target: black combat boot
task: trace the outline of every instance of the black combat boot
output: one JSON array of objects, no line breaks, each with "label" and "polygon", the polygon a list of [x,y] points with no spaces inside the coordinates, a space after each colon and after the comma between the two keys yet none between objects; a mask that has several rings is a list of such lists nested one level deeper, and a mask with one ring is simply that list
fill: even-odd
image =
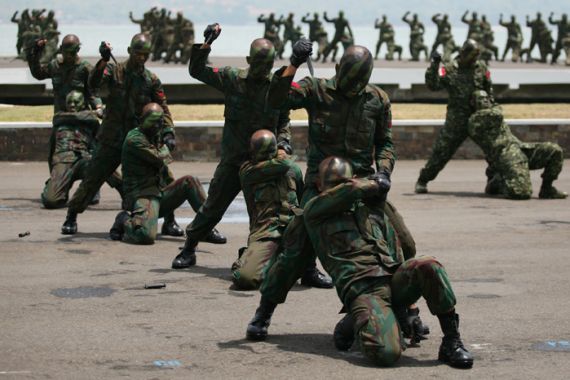
[{"label": "black combat boot", "polygon": [[172,262],[172,269],[180,269],[187,268],[196,264],[196,259],[195,248],[197,244],[194,240],[187,239],[184,246],[181,251]]},{"label": "black combat boot", "polygon": [[336,325],[334,330],[333,337],[334,344],[337,349],[341,351],[345,351],[349,350],[352,346],[355,340],[354,333],[354,324],[355,320],[351,313],[347,313]]},{"label": "black combat boot", "polygon": [[568,197],[568,193],[560,191],[553,186],[553,181],[543,179],[543,180],[540,191],[539,192],[539,198],[542,199],[564,199]]},{"label": "black combat boot", "polygon": [[316,266],[316,262],[313,261],[306,269],[301,279],[301,285],[309,287],[328,289],[333,287],[332,281],[329,277],[324,274],[320,272]]},{"label": "black combat boot", "polygon": [[215,228],[206,235],[206,236],[199,240],[202,242],[205,242],[215,244],[224,244],[227,242],[227,238],[216,229]]},{"label": "black combat boot", "polygon": [[68,209],[66,219],[63,224],[61,228],[61,234],[68,235],[72,235],[76,233],[78,228],[77,225],[77,213]]},{"label": "black combat boot", "polygon": [[122,238],[124,234],[124,225],[127,220],[128,220],[129,216],[128,212],[126,211],[122,211],[117,214],[114,223],[109,232],[109,236],[111,240],[113,240],[117,241],[122,240]]},{"label": "black combat boot", "polygon": [[267,300],[262,296],[260,303],[257,309],[253,318],[249,323],[247,327],[246,334],[246,339],[253,341],[260,341],[265,340],[268,334],[268,328],[270,325],[272,315],[277,305],[271,301]]},{"label": "black combat boot", "polygon": [[178,224],[175,219],[173,214],[167,216],[166,217],[165,215],[161,231],[161,234],[164,235],[179,237],[184,235],[184,231],[183,230]]},{"label": "black combat boot", "polygon": [[97,192],[89,203],[89,205],[96,205],[100,203],[100,191],[97,191]]},{"label": "black combat boot", "polygon": [[444,335],[439,351],[438,360],[448,364],[453,367],[460,368],[471,368],[473,365],[473,357],[471,353],[466,350],[460,338],[460,334],[458,329],[459,321],[459,316],[454,311],[449,313],[440,315],[437,316],[439,320],[442,331]]},{"label": "black combat boot", "polygon": [[423,339],[428,339],[425,336],[430,334],[430,330],[428,325],[424,323],[423,322],[419,316],[420,311],[418,307],[414,307],[416,308],[408,308],[407,312],[409,318],[413,318],[414,319],[415,329],[419,335],[421,335]]}]

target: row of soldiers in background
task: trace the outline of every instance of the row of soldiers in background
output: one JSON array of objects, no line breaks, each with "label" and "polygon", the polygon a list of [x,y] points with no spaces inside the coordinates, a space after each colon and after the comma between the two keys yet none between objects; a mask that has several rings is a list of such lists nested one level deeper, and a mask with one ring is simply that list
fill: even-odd
[{"label": "row of soldiers in background", "polygon": [[171,18],[171,12],[163,8],[159,10],[156,6],[144,13],[142,19],[138,20],[134,18],[132,12],[129,13],[129,17],[132,22],[140,25],[141,32],[150,35],[152,43],[152,50],[151,61],[158,61],[162,59],[166,64],[172,62],[186,64],[189,62],[191,51],[195,36],[193,22],[184,17],[182,12],[177,12],[176,18]]},{"label": "row of soldiers in background", "polygon": [[[348,21],[344,16],[344,11],[339,11],[337,18],[329,18],[325,11],[323,17],[326,22],[334,24],[335,32],[332,40],[328,42],[328,34],[324,28],[318,13],[314,13],[312,20],[308,14],[302,17],[301,22],[309,24],[309,39],[318,43],[317,57],[316,60],[326,62],[328,57],[332,54],[331,60],[335,63],[338,50],[338,45],[340,42],[345,50],[350,46],[354,45],[354,37]],[[263,39],[265,38],[272,42],[276,49],[278,58],[283,60],[283,54],[286,43],[290,42],[292,47],[303,35],[300,26],[295,26],[293,18],[294,14],[290,13],[286,19],[282,16],[277,20],[274,13],[270,13],[269,16],[260,15],[257,22],[264,23],[265,27]],[[284,26],[283,39],[279,35],[281,26]]]},{"label": "row of soldiers in background", "polygon": [[32,47],[34,43],[37,39],[43,39],[47,40],[43,54],[40,58],[41,63],[46,63],[55,57],[58,51],[59,33],[58,28],[58,24],[55,18],[55,13],[52,9],[45,15],[46,9],[36,9],[30,10],[25,8],[18,19],[19,11],[15,11],[10,21],[18,24],[17,41],[16,47],[18,58],[25,60],[26,56],[25,50]]},{"label": "row of soldiers in background", "polygon": [[[566,51],[566,64],[570,66],[570,27],[566,14],[563,14],[559,20],[554,20],[554,14],[550,13],[549,24],[558,26],[558,37],[555,45],[550,31],[541,17],[541,13],[537,13],[536,19],[532,20],[527,16],[526,25],[531,28],[531,41],[528,48],[522,48],[523,39],[522,30],[514,15],[511,16],[510,21],[504,22],[502,13],[498,23],[507,29],[508,34],[506,47],[500,60],[504,61],[509,49],[511,53],[513,62],[523,61],[526,54],[526,62],[532,62],[531,52],[537,45],[540,52],[539,62],[547,63],[548,55],[551,55],[551,63],[556,63],[562,51]],[[472,12],[470,20],[467,12],[465,12],[461,20],[469,26],[467,37],[479,43],[482,48],[481,58],[486,61],[493,59],[499,60],[499,49],[494,43],[494,31],[484,14],[479,20],[477,12]],[[459,50],[459,46],[455,44],[452,33],[448,15],[438,14],[433,15],[432,20],[437,26],[437,34],[429,56],[441,45],[443,52],[443,61],[450,61],[452,54]],[[424,43],[423,37],[425,30],[416,13],[410,19],[408,11],[401,19],[410,26],[410,43],[409,48],[413,61],[418,61],[422,52],[428,57],[428,48]],[[395,52],[401,60],[402,46],[395,44],[395,35],[393,26],[387,21],[386,15],[384,15],[381,22],[377,19],[374,27],[381,30],[376,49],[375,58],[377,59],[382,45],[386,44],[387,49],[386,60],[393,60]]]}]

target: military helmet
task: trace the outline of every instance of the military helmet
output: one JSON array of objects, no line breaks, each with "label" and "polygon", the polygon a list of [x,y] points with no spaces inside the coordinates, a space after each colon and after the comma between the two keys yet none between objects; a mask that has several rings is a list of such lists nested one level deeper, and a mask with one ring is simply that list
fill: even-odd
[{"label": "military helmet", "polygon": [[277,153],[277,143],[275,135],[269,130],[262,129],[255,132],[252,136],[250,140],[250,152],[253,160],[257,162],[265,161],[271,159],[275,157]]},{"label": "military helmet", "polygon": [[346,160],[339,157],[331,156],[322,161],[319,166],[319,184],[321,191],[323,191],[345,182],[353,177],[353,172],[351,164]]},{"label": "military helmet", "polygon": [[146,53],[150,54],[151,50],[151,41],[148,35],[144,33],[141,33],[134,35],[132,39],[129,47],[130,49],[130,53]]},{"label": "military helmet", "polygon": [[72,90],[67,94],[66,99],[66,107],[67,111],[72,112],[77,112],[83,110],[85,107],[85,101],[84,94],[76,90]]},{"label": "military helmet", "polygon": [[481,50],[478,42],[473,39],[467,39],[461,48],[459,52],[459,61],[462,65],[469,66],[475,62],[478,58]]},{"label": "military helmet", "polygon": [[142,114],[142,122],[140,126],[141,130],[149,135],[153,135],[157,133],[162,129],[164,112],[163,108],[159,104],[155,103],[148,103],[143,107]]},{"label": "military helmet", "polygon": [[80,50],[80,42],[79,37],[74,34],[67,34],[62,40],[61,46],[60,47],[61,52],[76,53]]},{"label": "military helmet", "polygon": [[258,38],[251,43],[249,55],[246,59],[250,66],[249,73],[252,77],[260,79],[268,77],[273,67],[276,54],[275,48],[272,42],[264,38]]},{"label": "military helmet", "polygon": [[352,97],[361,93],[369,82],[373,68],[373,58],[370,52],[366,47],[354,45],[346,49],[337,68],[337,75],[336,77],[338,89],[347,97]]}]

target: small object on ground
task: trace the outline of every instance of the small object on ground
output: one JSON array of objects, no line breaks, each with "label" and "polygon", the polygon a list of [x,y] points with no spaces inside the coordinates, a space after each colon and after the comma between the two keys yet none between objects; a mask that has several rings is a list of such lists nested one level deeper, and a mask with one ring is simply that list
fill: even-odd
[{"label": "small object on ground", "polygon": [[159,289],[167,287],[165,283],[152,283],[150,284],[145,284],[144,287],[146,289]]},{"label": "small object on ground", "polygon": [[18,236],[20,238],[22,238],[30,235],[30,232],[29,231],[25,231],[27,232],[19,233]]}]

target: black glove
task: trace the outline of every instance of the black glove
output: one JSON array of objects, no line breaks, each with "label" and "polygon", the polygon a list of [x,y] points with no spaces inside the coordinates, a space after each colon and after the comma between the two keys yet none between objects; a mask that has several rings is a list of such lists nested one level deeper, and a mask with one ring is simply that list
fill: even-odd
[{"label": "black glove", "polygon": [[217,39],[221,32],[221,28],[218,23],[216,23],[208,25],[204,31],[205,44],[211,45],[215,39]]},{"label": "black glove", "polygon": [[171,152],[175,150],[176,146],[175,136],[171,133],[167,133],[163,135],[163,142],[168,148]]},{"label": "black glove", "polygon": [[290,58],[290,62],[294,67],[298,68],[301,64],[306,62],[311,55],[313,50],[312,45],[313,45],[311,41],[305,38],[300,38],[293,46],[293,52]]},{"label": "black glove", "polygon": [[441,55],[438,51],[434,51],[431,55],[430,58],[432,63],[436,65],[439,65],[442,60],[442,56]]},{"label": "black glove", "polygon": [[[32,53],[35,55],[37,55],[43,51],[45,47],[45,40],[40,38],[35,40],[33,45],[32,48]],[[42,41],[44,41],[44,43],[39,43]]]},{"label": "black glove", "polygon": [[104,41],[102,41],[99,48],[99,52],[102,58],[105,62],[109,62],[111,58],[111,49],[110,44]]},{"label": "black glove", "polygon": [[384,195],[388,193],[391,187],[390,175],[384,172],[378,172],[369,176],[368,179],[371,180],[375,181],[378,185],[378,191],[379,195]]},{"label": "black glove", "polygon": [[[423,324],[419,317],[418,313],[412,313],[408,312],[407,308],[403,307],[394,307],[394,314],[395,314],[401,330],[404,337],[410,339],[410,345],[415,346],[422,340],[427,339],[426,334],[426,329]],[[429,329],[427,329],[427,333],[429,333]]]},{"label": "black glove", "polygon": [[277,148],[283,150],[288,154],[286,155],[292,155],[293,153],[293,149],[289,142],[285,140],[282,141],[281,141],[277,144]]}]

